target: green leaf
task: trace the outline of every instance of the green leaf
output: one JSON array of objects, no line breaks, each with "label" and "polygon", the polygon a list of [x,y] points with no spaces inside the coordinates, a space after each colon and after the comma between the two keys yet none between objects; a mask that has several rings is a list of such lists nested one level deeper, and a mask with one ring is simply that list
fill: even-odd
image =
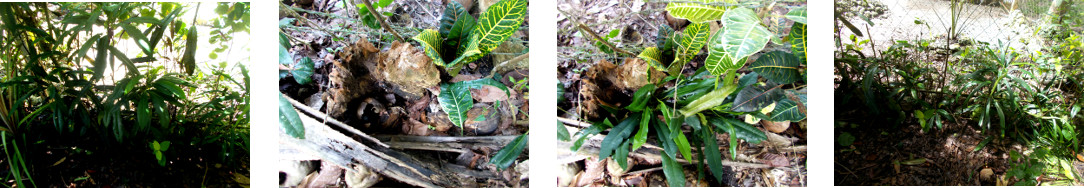
[{"label": "green leaf", "polygon": [[445,7],[442,15],[440,21],[439,33],[443,36],[448,36],[451,32],[457,20],[462,18],[461,13],[467,12],[461,4],[456,1],[448,1]]},{"label": "green leaf", "polygon": [[99,38],[96,49],[97,55],[94,61],[94,68],[93,66],[94,74],[91,80],[93,82],[95,82],[103,77],[105,69],[108,67],[108,46],[109,41],[112,36],[105,37]]},{"label": "green leaf", "polygon": [[[728,118],[718,117],[712,117],[708,120],[712,123],[718,128],[728,132],[735,137],[731,137],[745,140],[756,145],[767,138],[764,132],[742,121],[737,120]],[[733,130],[728,129],[730,128],[724,127],[727,125],[733,127]]]},{"label": "green leaf", "polygon": [[918,117],[920,125],[924,131],[927,129],[926,122],[926,117],[922,110],[915,110],[914,114],[917,119]]},{"label": "green leaf", "polygon": [[675,31],[669,25],[665,24],[661,24],[658,28],[656,43],[658,51],[670,51],[676,45],[672,36],[674,35]]},{"label": "green leaf", "polygon": [[792,54],[780,51],[774,51],[763,55],[750,65],[751,69],[767,79],[780,84],[788,84],[798,80],[798,76],[799,62],[796,56]]},{"label": "green leaf", "polygon": [[144,129],[149,125],[151,120],[150,113],[150,108],[148,105],[148,97],[140,97],[138,100],[136,108],[137,114],[137,119],[140,129]]},{"label": "green leaf", "polygon": [[142,74],[138,71],[138,69],[130,59],[121,51],[115,48],[115,46],[110,46],[108,49],[110,50],[112,55],[117,59],[121,61],[122,63],[129,71],[127,71],[128,75],[137,76]]},{"label": "green leaf", "polygon": [[805,24],[807,24],[806,14],[807,14],[806,7],[801,7],[790,10],[786,15],[783,16],[798,23]]},{"label": "green leaf", "polygon": [[728,84],[714,90],[704,95],[690,103],[690,104],[679,110],[685,117],[688,117],[707,109],[713,108],[720,105],[727,97],[737,89],[736,85]]},{"label": "green leaf", "polygon": [[504,84],[497,80],[490,78],[483,78],[479,79],[459,82],[456,83],[463,85],[461,86],[466,87],[472,89],[480,89],[485,85],[497,87],[497,88],[502,90],[506,92],[506,95],[510,96],[510,93],[508,89]]},{"label": "green leaf", "polygon": [[181,61],[180,62],[186,73],[186,74],[191,75],[194,73],[196,67],[195,56],[198,44],[198,40],[197,29],[194,24],[190,27],[186,36],[186,44],[184,53]]},{"label": "green leaf", "polygon": [[571,140],[571,136],[570,133],[567,128],[564,124],[557,124],[557,129],[558,139],[561,141],[569,141]]},{"label": "green leaf", "polygon": [[739,91],[730,110],[737,112],[753,112],[761,109],[773,103],[778,99],[783,97],[783,92],[775,85],[756,85],[746,87]]},{"label": "green leaf", "polygon": [[625,107],[627,109],[633,112],[639,112],[646,107],[648,101],[652,99],[653,93],[656,88],[655,84],[648,84],[638,89],[635,93],[634,92],[633,101],[630,105]]},{"label": "green leaf", "polygon": [[717,181],[717,182],[722,183],[723,167],[721,163],[722,159],[718,144],[717,139],[713,131],[709,128],[707,129],[702,129],[700,132],[700,138],[704,145],[703,152],[710,170]]},{"label": "green leaf", "polygon": [[524,149],[528,145],[529,139],[527,133],[522,135],[518,136],[511,142],[496,153],[490,161],[491,164],[495,164],[499,170],[507,168],[514,163],[517,158],[521,155]]},{"label": "green leaf", "polygon": [[650,66],[655,68],[656,70],[666,72],[666,68],[661,62],[662,54],[657,47],[649,47],[645,49],[637,56],[647,62]]},{"label": "green leaf", "polygon": [[675,134],[671,135],[672,138],[678,149],[678,150],[686,161],[692,161],[691,147],[689,142],[685,135],[680,131],[679,131]]},{"label": "green leaf", "polygon": [[[705,61],[705,68],[713,75],[721,75],[725,73],[729,70],[734,70],[739,69],[744,66],[746,62],[745,59],[739,59],[736,61],[727,53],[721,48],[716,48],[708,47],[708,55]],[[721,39],[722,29],[713,35],[709,41],[716,41]]]},{"label": "green leaf", "polygon": [[294,75],[294,79],[300,84],[304,85],[309,83],[312,81],[311,77],[314,73],[314,62],[308,57],[303,57],[297,64],[293,66],[290,72]]},{"label": "green leaf", "polygon": [[613,38],[620,33],[620,30],[616,29],[615,29],[608,32],[610,33],[605,36],[603,36],[601,40],[597,39],[594,43],[594,47],[595,46],[605,53],[610,54],[614,53],[614,50],[609,48],[610,47],[604,44],[603,45],[603,41],[608,41]]},{"label": "green leaf", "polygon": [[717,50],[726,52],[732,59],[732,61],[737,61],[762,50],[773,35],[767,28],[762,25],[759,17],[749,8],[739,7],[728,11],[723,16],[724,30],[723,37],[719,37],[716,41],[712,41],[712,48],[722,48]]},{"label": "green leaf", "polygon": [[[673,3],[668,3],[665,9],[673,16],[676,17],[686,19],[693,23],[699,23],[717,20],[726,12],[730,4],[736,4],[737,2],[733,0],[692,0],[691,2]],[[726,5],[724,6],[718,6],[718,4]],[[700,3],[693,3],[698,2]]]},{"label": "green leaf", "polygon": [[610,132],[603,140],[600,146],[599,155],[599,160],[604,159],[611,156],[616,148],[618,148],[631,134],[633,129],[636,128],[636,124],[642,119],[639,113],[633,113],[613,128]]},{"label": "green leaf", "polygon": [[134,41],[137,45],[144,53],[149,54],[153,54],[153,47],[149,45],[149,40],[142,32],[132,25],[128,24],[120,24],[119,27],[121,27],[128,35],[132,37],[135,41]]},{"label": "green leaf", "polygon": [[582,145],[586,139],[592,135],[594,135],[609,127],[613,127],[608,118],[601,123],[595,123],[591,126],[585,129],[578,131],[575,136],[577,138],[573,145],[570,149],[572,151],[577,151]]},{"label": "green leaf", "polygon": [[662,156],[662,163],[664,175],[666,178],[669,186],[674,187],[685,187],[685,182],[684,172],[682,169],[682,165],[674,159],[670,157]]},{"label": "green leaf", "polygon": [[807,63],[807,46],[806,42],[807,34],[806,25],[799,23],[795,23],[792,27],[790,34],[791,52],[795,54],[798,58],[798,61],[803,64]]},{"label": "green leaf", "polygon": [[157,141],[153,141],[151,144],[151,145],[153,149],[153,150],[157,151],[161,151],[160,143]]},{"label": "green leaf", "polygon": [[799,102],[794,101],[789,99],[784,99],[779,101],[771,113],[770,119],[775,122],[786,121],[790,121],[795,122],[799,121],[804,120],[806,116],[805,111],[803,107],[805,105],[799,105]]},{"label": "green leaf", "polygon": [[161,149],[159,150],[163,151],[167,151],[169,149],[171,142],[169,141],[164,141],[160,143]]},{"label": "green leaf", "polygon": [[647,135],[649,131],[649,125],[651,121],[653,116],[652,114],[652,110],[643,110],[643,116],[641,116],[641,120],[639,124],[639,128],[637,132],[632,139],[632,150],[639,149],[647,140]]},{"label": "green leaf", "polygon": [[853,136],[847,132],[843,132],[838,136],[837,140],[837,144],[838,143],[842,146],[847,147],[845,146],[849,146],[854,143],[855,137]]},{"label": "green leaf", "polygon": [[305,139],[305,133],[304,126],[300,119],[300,117],[297,112],[289,101],[287,101],[286,96],[280,93],[279,112],[279,120],[281,128],[289,135],[295,138],[301,139]]},{"label": "green leaf", "polygon": [[627,159],[630,147],[630,140],[626,140],[616,149],[616,153],[613,157],[613,160],[617,162],[619,166],[623,169],[628,169],[628,159]]},{"label": "green leaf", "polygon": [[441,84],[441,91],[438,97],[438,100],[442,108],[448,115],[453,124],[458,127],[462,127],[467,116],[467,112],[473,107],[473,100],[469,88],[460,83],[455,83],[451,84]]},{"label": "green leaf", "polygon": [[518,30],[527,13],[527,4],[526,0],[501,0],[488,8],[485,12],[480,15],[475,28],[470,35],[478,37],[479,40],[477,46],[481,54],[487,54],[511,36],[514,32]]},{"label": "green leaf", "polygon": [[442,52],[441,34],[436,31],[430,29],[426,29],[414,37],[412,39],[418,42],[422,47],[426,55],[431,58],[433,63],[439,66],[445,66],[445,63],[442,57],[440,52]]}]

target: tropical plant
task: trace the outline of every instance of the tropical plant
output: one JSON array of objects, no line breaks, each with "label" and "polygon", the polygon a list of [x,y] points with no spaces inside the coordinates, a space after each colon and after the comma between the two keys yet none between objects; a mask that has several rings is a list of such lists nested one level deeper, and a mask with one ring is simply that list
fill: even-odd
[{"label": "tropical plant", "polygon": [[[26,167],[28,150],[36,149],[24,145],[21,152],[18,145],[50,135],[96,136],[110,145],[119,144],[143,147],[144,140],[163,141],[193,141],[181,149],[189,151],[212,144],[224,146],[217,152],[230,154],[228,158],[220,158],[228,164],[247,159],[248,147],[248,72],[243,64],[229,65],[224,61],[211,72],[202,71],[194,55],[198,44],[195,17],[190,23],[177,18],[191,10],[179,3],[0,3],[0,21],[6,34],[3,38],[5,50],[0,50],[0,71],[0,117],[5,144],[10,164],[16,184],[21,187],[34,171]],[[223,3],[218,18],[211,19],[218,32],[211,40],[229,40],[233,32],[248,32],[248,3]],[[162,165],[168,158],[165,147],[151,151]],[[119,46],[130,41],[139,50],[133,53]],[[218,52],[226,51],[229,47],[215,41],[220,46]],[[41,129],[48,129],[56,133],[45,134]],[[64,11],[66,15],[59,15],[56,11]]]},{"label": "tropical plant", "polygon": [[[660,26],[656,47],[646,48],[637,56],[650,64],[652,69],[665,72],[670,75],[661,81],[640,87],[632,96],[632,102],[620,109],[612,109],[614,116],[607,117],[576,133],[571,151],[579,150],[588,137],[610,129],[600,146],[598,160],[612,158],[623,168],[627,168],[626,159],[631,151],[635,151],[646,143],[652,130],[664,151],[662,162],[663,172],[670,186],[684,186],[685,175],[677,159],[704,164],[718,182],[723,180],[722,156],[715,134],[729,133],[729,153],[731,158],[738,156],[739,139],[756,144],[766,139],[766,134],[741,118],[757,123],[761,120],[782,122],[805,120],[805,100],[803,67],[805,55],[805,7],[794,8],[786,17],[795,21],[787,40],[790,51],[764,50],[769,41],[778,36],[768,31],[752,9],[732,4],[710,2],[694,3],[670,3],[667,8],[675,17],[686,18],[693,22],[680,33],[676,33],[667,26]],[[701,52],[705,46],[709,49],[705,65],[690,76],[681,74],[687,63]],[[712,34],[703,20],[716,13],[722,18],[725,27]],[[745,59],[759,53],[764,53],[751,64]],[[748,64],[749,73],[739,76],[737,72]],[[659,88],[671,81],[675,82],[673,88]],[[683,130],[686,125],[693,130],[689,136]],[[703,9],[719,10],[717,12],[692,11]],[[693,153],[694,148],[702,153]]]},{"label": "tropical plant", "polygon": [[444,68],[452,76],[457,75],[463,66],[480,58],[495,49],[516,31],[526,17],[528,3],[524,0],[500,0],[489,8],[476,19],[472,17],[458,2],[449,1],[441,18],[439,30],[426,29],[416,36],[412,38],[421,44],[427,56],[431,58],[433,63]]}]

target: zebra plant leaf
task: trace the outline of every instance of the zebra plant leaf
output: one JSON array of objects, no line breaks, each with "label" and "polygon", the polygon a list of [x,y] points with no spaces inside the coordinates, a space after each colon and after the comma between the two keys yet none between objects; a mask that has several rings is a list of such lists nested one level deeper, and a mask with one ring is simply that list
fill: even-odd
[{"label": "zebra plant leaf", "polygon": [[[705,68],[713,75],[721,75],[725,73],[729,70],[739,69],[745,65],[745,59],[739,59],[736,61],[729,56],[731,55],[727,53],[720,48],[714,48],[708,47],[708,55],[705,61]],[[718,40],[726,40],[722,35],[723,31],[718,31],[708,40],[714,42]],[[715,42],[718,43],[726,43],[724,42]]]},{"label": "zebra plant leaf", "polygon": [[666,71],[666,70],[665,66],[661,63],[662,54],[657,47],[648,47],[637,56],[647,62],[652,67],[653,67],[659,71]]},{"label": "zebra plant leaf", "polygon": [[512,35],[519,27],[525,18],[527,11],[527,0],[501,0],[489,7],[485,12],[480,15],[476,26],[470,35],[473,37],[478,37],[477,49],[484,55],[494,49]]},{"label": "zebra plant leaf", "polygon": [[675,63],[683,64],[687,62],[701,50],[705,44],[710,34],[709,24],[705,23],[695,23],[697,24],[692,24],[686,27],[678,44],[677,53],[680,57],[675,59]]},{"label": "zebra plant leaf", "polygon": [[712,42],[723,42],[721,43],[713,43],[713,48],[720,48],[731,56],[732,61],[737,61],[755,53],[763,49],[768,41],[774,36],[765,26],[761,25],[760,19],[751,9],[740,7],[727,11],[723,16],[723,23],[725,28],[722,39]]},{"label": "zebra plant leaf", "polygon": [[709,21],[718,20],[728,9],[726,5],[731,4],[735,4],[736,0],[692,0],[688,2],[672,3],[667,4],[666,9],[672,16],[680,18],[686,19],[693,23],[701,23]]},{"label": "zebra plant leaf", "polygon": [[467,117],[467,113],[473,106],[473,100],[469,88],[461,83],[455,83],[451,84],[441,84],[441,91],[438,96],[438,100],[443,110],[447,113],[449,118],[455,126],[462,127]]},{"label": "zebra plant leaf", "polygon": [[806,25],[801,23],[795,23],[792,27],[790,34],[791,52],[797,56],[798,60],[801,64],[805,64],[807,61],[807,53],[806,55],[807,47],[806,42],[807,40]]},{"label": "zebra plant leaf", "polygon": [[465,46],[460,47],[461,52],[458,53],[459,55],[456,59],[446,65],[445,68],[449,74],[453,76],[458,75],[458,73],[464,64],[475,61],[480,58],[486,54],[479,50],[479,36],[475,35],[472,35],[469,40],[461,44]]},{"label": "zebra plant leaf", "polygon": [[431,58],[432,62],[437,65],[442,66],[446,66],[442,58],[440,52],[442,51],[441,40],[441,34],[436,31],[429,29],[427,29],[422,32],[414,37],[412,39],[418,42],[422,47],[426,55]]},{"label": "zebra plant leaf", "polygon": [[780,84],[787,84],[798,80],[799,72],[798,74],[799,62],[797,57],[792,54],[780,51],[774,51],[763,55],[750,65],[751,69],[769,80],[773,81]]}]

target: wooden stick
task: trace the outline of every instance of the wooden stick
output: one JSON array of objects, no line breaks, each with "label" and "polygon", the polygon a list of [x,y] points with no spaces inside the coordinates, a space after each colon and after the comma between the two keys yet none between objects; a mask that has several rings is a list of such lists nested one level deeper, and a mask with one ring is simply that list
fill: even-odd
[{"label": "wooden stick", "polygon": [[520,61],[529,57],[529,53],[524,53],[526,54],[523,54],[513,58],[500,63],[492,68],[491,72],[487,77],[487,78],[491,78],[496,72],[498,70],[501,68],[508,66],[511,62],[515,62]]},{"label": "wooden stick", "polygon": [[400,36],[398,32],[393,29],[390,25],[386,23],[384,19],[386,19],[380,14],[376,12],[378,12],[372,5],[371,1],[369,0],[362,0],[368,9],[370,14],[374,16],[379,22],[384,29],[387,30],[393,34],[397,39],[397,40],[405,42],[405,40]]},{"label": "wooden stick", "polygon": [[630,56],[637,56],[636,54],[632,53],[616,47],[616,46],[600,37],[599,35],[586,26],[581,23],[577,23],[578,27],[583,31],[587,33],[594,38],[615,51],[621,53],[626,54]]},{"label": "wooden stick", "polygon": [[326,119],[328,123],[330,123],[346,130],[352,133],[360,136],[375,143],[380,146],[385,148],[389,148],[390,146],[371,136],[333,118],[331,118],[327,115],[319,111],[290,98],[285,96],[285,94],[282,94],[284,98],[285,98],[298,109],[315,116],[319,119]]},{"label": "wooden stick", "polygon": [[587,128],[591,126],[592,126],[592,124],[585,122],[580,121],[572,119],[560,117],[557,117],[557,120],[567,125],[571,125],[580,128]]}]

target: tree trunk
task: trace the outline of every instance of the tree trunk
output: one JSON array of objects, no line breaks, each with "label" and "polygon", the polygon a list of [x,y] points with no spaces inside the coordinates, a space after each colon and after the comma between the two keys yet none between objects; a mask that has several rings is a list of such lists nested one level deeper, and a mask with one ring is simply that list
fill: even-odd
[{"label": "tree trunk", "polygon": [[1065,13],[1067,12],[1068,8],[1072,1],[1062,0],[1053,0],[1050,5],[1048,9],[1047,19],[1047,23],[1054,24],[1061,24]]}]

